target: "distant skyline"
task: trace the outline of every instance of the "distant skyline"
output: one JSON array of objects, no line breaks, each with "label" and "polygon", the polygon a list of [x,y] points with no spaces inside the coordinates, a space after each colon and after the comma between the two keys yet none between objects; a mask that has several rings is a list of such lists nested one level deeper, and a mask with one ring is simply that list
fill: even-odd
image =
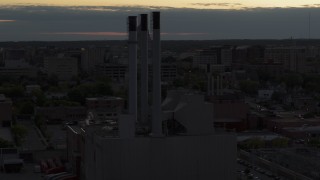
[{"label": "distant skyline", "polygon": [[130,0],[116,1],[98,0],[71,0],[67,1],[57,0],[1,0],[0,5],[0,41],[29,41],[74,40],[124,40],[127,38],[126,33],[126,17],[129,15],[136,15],[142,13],[149,13],[155,10],[160,10],[162,13],[162,39],[185,40],[244,39],[283,39],[292,37],[297,38],[309,38],[309,13],[311,17],[311,30],[310,34],[311,38],[320,38],[320,22],[317,21],[320,17],[320,2],[313,0],[297,1],[299,0],[283,1],[277,0],[263,1],[241,0],[216,1],[202,0],[186,0],[166,1],[160,0],[150,1],[144,0],[136,1]]}]

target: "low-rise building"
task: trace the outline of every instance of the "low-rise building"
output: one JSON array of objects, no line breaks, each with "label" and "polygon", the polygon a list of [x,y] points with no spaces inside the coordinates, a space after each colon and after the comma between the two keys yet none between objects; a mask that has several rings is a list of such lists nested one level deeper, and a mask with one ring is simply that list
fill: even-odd
[{"label": "low-rise building", "polygon": [[306,119],[302,117],[291,117],[287,118],[276,118],[267,120],[267,128],[271,131],[279,133],[282,133],[284,128],[301,127],[305,126],[309,127],[316,126],[320,126],[320,119],[318,118],[310,118]]},{"label": "low-rise building", "polygon": [[230,94],[228,95],[212,96],[208,97],[208,100],[213,103],[213,109],[214,115],[213,120],[215,127],[219,128],[217,127],[228,129],[234,129],[237,131],[242,131],[248,129],[249,127],[247,123],[248,116],[249,110],[249,106],[245,103],[244,98],[238,95],[234,94]]},{"label": "low-rise building", "polygon": [[32,92],[41,90],[41,86],[39,85],[26,85],[25,89],[26,87],[26,92],[27,94],[31,94]]},{"label": "low-rise building", "polygon": [[119,97],[96,97],[94,98],[86,98],[86,104],[88,111],[88,112],[92,117],[93,115],[93,120],[103,122],[103,121],[112,120],[117,120],[120,114],[123,110],[124,108],[124,99]]},{"label": "low-rise building", "polygon": [[11,126],[12,116],[12,103],[11,99],[5,97],[5,95],[1,94],[0,95],[0,124],[3,126]]},{"label": "low-rise building", "polygon": [[320,136],[320,126],[311,126],[303,125],[305,126],[297,127],[287,127],[282,129],[282,134],[293,139],[302,139],[319,138]]},{"label": "low-rise building", "polygon": [[67,106],[59,106],[55,107],[36,107],[35,110],[35,114],[38,115],[42,116],[48,122],[46,123],[52,124],[70,122],[77,122],[85,120],[87,116],[87,111],[86,107],[80,106],[71,107]]},{"label": "low-rise building", "polygon": [[258,90],[258,98],[261,100],[269,100],[271,99],[274,92],[273,90],[265,89],[260,89],[262,90]]}]

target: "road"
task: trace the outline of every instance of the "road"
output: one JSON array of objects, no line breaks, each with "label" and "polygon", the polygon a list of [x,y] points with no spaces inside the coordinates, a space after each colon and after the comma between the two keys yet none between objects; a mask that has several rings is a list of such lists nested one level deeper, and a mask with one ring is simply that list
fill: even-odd
[{"label": "road", "polygon": [[[242,173],[239,171],[245,171],[247,168],[250,169],[250,173],[253,174],[252,177],[253,175],[253,179],[258,180],[274,180],[274,178],[270,177],[265,174],[259,172],[255,170],[251,167],[251,168],[245,165],[238,162],[236,168],[237,166],[237,173],[240,174]],[[273,174],[271,173],[266,170],[262,169],[265,172],[269,172],[267,173]]]},{"label": "road", "polygon": [[50,136],[50,139],[49,144],[50,144],[56,149],[65,149],[66,147],[66,138],[67,140],[66,134],[66,130],[64,130],[62,129],[62,125],[48,125],[47,128],[47,130]]},{"label": "road", "polygon": [[33,122],[27,121],[19,121],[18,124],[20,124],[26,127],[28,131],[27,135],[25,138],[25,140],[22,145],[22,149],[25,150],[42,150],[46,149],[46,146],[42,141],[36,130],[36,128]]}]

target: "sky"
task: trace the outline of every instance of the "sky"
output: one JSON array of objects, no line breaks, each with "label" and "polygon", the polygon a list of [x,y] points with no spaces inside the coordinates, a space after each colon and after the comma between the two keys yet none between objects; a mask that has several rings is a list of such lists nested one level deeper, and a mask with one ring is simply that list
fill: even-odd
[{"label": "sky", "polygon": [[168,0],[120,0],[116,1],[112,0],[6,0],[0,0],[0,41],[40,41],[63,40],[122,40],[127,39],[126,17],[130,15],[137,15],[143,13],[149,13],[153,11],[161,11],[162,17],[162,39],[173,40],[202,40],[225,39],[273,39],[300,38],[320,38],[320,22],[316,21],[320,18],[320,0],[270,0],[266,1],[258,0]]}]

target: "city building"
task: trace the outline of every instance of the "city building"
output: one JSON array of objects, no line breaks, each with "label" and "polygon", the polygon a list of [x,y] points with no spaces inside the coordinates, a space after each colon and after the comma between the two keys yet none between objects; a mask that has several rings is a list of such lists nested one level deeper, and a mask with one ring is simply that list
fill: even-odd
[{"label": "city building", "polygon": [[22,68],[26,68],[30,66],[26,61],[27,55],[26,51],[23,49],[5,49],[3,55],[5,57],[3,57],[5,65],[3,66],[6,68],[12,68],[17,69]]},{"label": "city building", "polygon": [[225,95],[221,95],[209,96],[208,99],[209,102],[213,103],[213,110],[214,114],[213,118],[214,126],[217,128],[221,128],[231,130],[239,131],[243,131],[249,129],[249,125],[247,123],[249,111],[249,107],[245,102],[244,98],[235,94],[227,94]]},{"label": "city building", "polygon": [[265,63],[268,63],[283,64],[283,68],[288,71],[304,73],[308,71],[308,68],[306,67],[307,59],[309,59],[313,57],[314,53],[307,48],[309,47],[301,46],[284,46],[282,47],[266,47],[265,52]]},{"label": "city building", "polygon": [[294,117],[285,117],[283,118],[277,118],[267,119],[266,121],[267,127],[270,131],[282,134],[282,133],[286,132],[283,130],[286,128],[290,128],[285,131],[287,131],[291,128],[298,128],[298,129],[302,127],[315,127],[320,126],[320,119],[318,118],[312,118]]},{"label": "city building", "polygon": [[69,80],[78,75],[78,63],[76,58],[66,57],[62,56],[64,55],[60,55],[56,57],[48,57],[44,59],[44,68],[45,72],[49,75],[55,75],[57,76],[59,80]]},{"label": "city building", "polygon": [[320,136],[320,126],[310,126],[304,125],[306,126],[296,127],[291,127],[283,128],[281,133],[287,137],[294,139],[299,139],[308,140],[314,138],[319,138]]},{"label": "city building", "polygon": [[36,68],[29,66],[27,67],[19,67],[15,68],[7,67],[0,67],[0,75],[3,76],[17,79],[25,77],[35,77],[37,76],[37,72]]},{"label": "city building", "polygon": [[210,64],[212,69],[213,69],[213,73],[215,71],[224,72],[225,68],[230,67],[232,63],[233,56],[232,47],[228,46],[219,46],[215,47],[212,47],[208,49],[198,50],[194,56],[193,57],[193,67],[198,67],[202,69],[206,70],[207,66],[207,64]]},{"label": "city building", "polygon": [[[189,92],[185,90],[177,90],[173,91],[168,91],[166,99],[163,101],[162,105],[163,117],[163,121],[167,123],[166,130],[168,134],[173,134],[178,132],[183,134],[183,133],[192,135],[197,134],[197,135],[204,134],[212,134],[214,130],[213,127],[213,117],[214,119],[213,103],[207,102],[205,100],[205,96],[200,94]],[[173,124],[177,124],[176,126]]]},{"label": "city building", "polygon": [[[161,66],[161,80],[164,82],[172,81],[176,79],[177,77],[177,67],[175,63],[162,63]],[[153,75],[153,73],[152,64],[149,64],[148,67],[149,77],[152,77]]]},{"label": "city building", "polygon": [[118,121],[119,115],[123,112],[124,108],[124,103],[125,103],[124,99],[123,99],[119,97],[97,97],[95,98],[86,98],[86,104],[88,112],[92,117],[93,115],[92,120],[93,120],[97,122],[114,121]]},{"label": "city building", "polygon": [[88,47],[90,48],[83,49],[81,57],[81,67],[83,71],[91,73],[94,72],[96,66],[99,65],[104,64],[105,62],[105,61],[109,55],[109,48],[107,47]]},{"label": "city building", "polygon": [[161,66],[161,80],[166,82],[167,81],[172,81],[176,79],[177,75],[177,66],[173,63],[163,63]]},{"label": "city building", "polygon": [[274,92],[274,90],[268,89],[262,89],[258,90],[258,98],[263,101],[264,100],[271,100],[272,96]]},{"label": "city building", "polygon": [[11,99],[5,97],[5,95],[1,94],[0,95],[0,122],[1,126],[8,127],[12,126],[11,125],[12,118],[13,114],[12,109],[12,103]]},{"label": "city building", "polygon": [[243,45],[245,46],[237,46],[233,48],[233,55],[232,64],[238,66],[236,65],[246,64],[246,63],[248,60],[248,48],[249,50],[250,46]]},{"label": "city building", "polygon": [[71,107],[65,106],[58,106],[56,107],[36,107],[35,110],[35,115],[38,115],[44,118],[48,124],[58,124],[72,122],[77,122],[85,120],[87,117],[87,111],[86,107],[80,106]]},{"label": "city building", "polygon": [[35,91],[41,91],[41,86],[39,85],[26,85],[25,87],[27,95],[28,94],[30,94]]},{"label": "city building", "polygon": [[95,73],[99,75],[107,76],[108,77],[114,81],[125,81],[126,76],[127,72],[127,66],[122,64],[110,63],[103,63],[95,66]]}]

